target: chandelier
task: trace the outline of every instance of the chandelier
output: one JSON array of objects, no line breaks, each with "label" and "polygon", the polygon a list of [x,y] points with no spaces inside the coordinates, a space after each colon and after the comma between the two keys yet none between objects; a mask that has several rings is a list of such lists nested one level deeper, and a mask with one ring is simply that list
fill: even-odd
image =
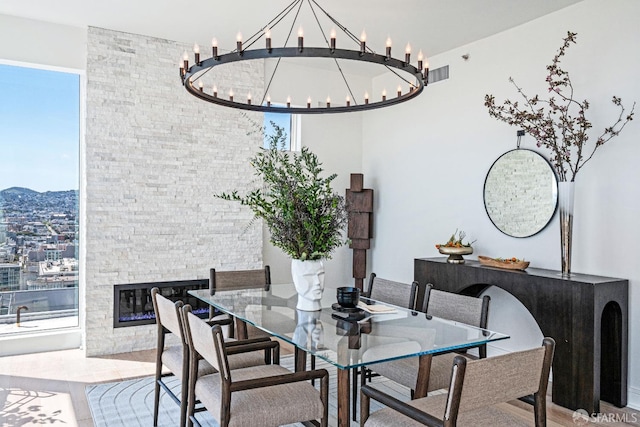
[{"label": "chandelier", "polygon": [[[279,113],[312,114],[353,112],[381,108],[401,103],[417,97],[428,83],[429,67],[421,52],[417,56],[417,67],[411,63],[411,46],[406,46],[404,58],[398,59],[391,56],[391,38],[387,39],[384,54],[378,54],[367,45],[364,30],[359,38],[325,11],[315,0],[295,0],[244,42],[238,33],[236,48],[228,53],[219,53],[217,40],[213,38],[211,46],[211,57],[203,60],[198,44],[194,45],[193,53],[194,63],[190,66],[188,53],[185,52],[179,63],[181,83],[189,93],[205,101],[223,106],[245,110]],[[306,105],[295,105],[289,97],[279,102],[272,102],[269,92],[273,79],[283,58],[321,58],[334,62],[343,82],[347,93],[344,105],[332,105],[330,97],[313,107],[311,97],[306,98]],[[217,84],[205,89],[202,77],[216,67],[238,62],[258,59],[276,59],[277,61],[259,102],[254,102],[250,93],[243,97],[235,96],[232,87],[226,96],[218,92]],[[396,93],[389,97],[385,88],[379,97],[371,98],[367,92],[363,95],[356,97],[343,70],[341,60],[359,61],[384,67],[400,80]],[[302,6],[307,3],[320,30],[325,46],[321,47],[311,47],[305,46],[302,27],[298,30],[297,45],[287,47]],[[283,47],[273,47],[271,32],[285,17],[295,11],[295,17]],[[347,40],[354,43],[357,48],[353,49],[336,48],[337,33],[336,28],[342,32]],[[334,25],[328,37],[318,18],[320,11]],[[263,39],[263,48],[251,48],[254,44]]]}]

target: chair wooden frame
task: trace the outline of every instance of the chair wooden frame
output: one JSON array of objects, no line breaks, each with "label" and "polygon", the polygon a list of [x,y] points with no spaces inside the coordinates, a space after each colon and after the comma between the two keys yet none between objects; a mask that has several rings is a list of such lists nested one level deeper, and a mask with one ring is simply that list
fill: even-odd
[{"label": "chair wooden frame", "polygon": [[[279,348],[276,341],[256,341],[250,344],[238,344],[230,346],[229,343],[225,343],[221,327],[215,324],[211,329],[211,345],[214,347],[217,361],[209,360],[212,365],[220,367],[219,371],[222,384],[222,401],[220,427],[227,427],[231,418],[230,409],[232,394],[235,392],[283,384],[320,379],[320,398],[324,407],[323,416],[319,424],[323,427],[328,426],[328,391],[329,375],[326,369],[295,372],[274,376],[257,378],[240,381],[232,381],[231,374],[227,359],[228,355],[241,353],[263,349],[271,343],[276,344],[274,349]],[[197,350],[189,327],[185,327],[190,331],[186,334],[190,352],[190,371],[188,391],[189,395],[188,411],[189,427],[193,424],[200,425],[194,415],[196,411],[195,406],[196,401],[195,388],[197,380],[197,362],[204,357]],[[186,305],[181,308],[184,324],[188,326],[190,321],[200,320],[191,314],[191,305]],[[274,363],[279,363],[279,353],[274,353]]]},{"label": "chair wooden frame", "polygon": [[[479,323],[471,326],[476,326],[482,329],[486,329],[488,325],[488,320],[490,300],[490,296],[486,295],[482,297],[482,303]],[[447,292],[445,291],[434,290],[432,284],[427,284],[425,290],[422,311],[428,314],[433,314],[429,312],[429,305],[431,293],[432,291],[441,292]],[[479,358],[486,358],[486,344],[478,346]],[[450,316],[442,317],[448,320],[461,321],[460,319],[452,318]],[[473,298],[472,296],[467,298]]]},{"label": "chair wooden frame", "polygon": [[[483,329],[487,328],[490,297],[485,295],[480,301],[476,298],[437,290],[433,290],[431,284],[427,284],[425,289],[423,302],[421,311],[425,312],[427,316],[432,316],[434,311],[438,317],[469,324]],[[434,310],[432,306],[431,295],[439,295],[443,297],[466,301],[467,298],[474,298],[474,306],[479,309],[474,316],[474,321],[463,315],[445,315],[439,310]],[[414,399],[425,397],[429,391],[435,390],[440,385],[444,387],[443,383],[435,385],[428,383],[432,377],[432,370],[443,366],[443,363],[433,366],[430,359],[429,365],[419,362],[412,366],[416,373],[416,380],[415,384],[401,383],[411,388],[411,398]],[[410,369],[406,364],[408,361],[386,362],[395,365],[396,369]],[[478,347],[479,358],[486,358],[486,344],[483,344]],[[443,357],[448,357],[452,359],[452,355],[435,355],[433,362]],[[361,380],[361,386],[366,385],[364,376]]]},{"label": "chair wooden frame", "polygon": [[[214,295],[216,290],[235,289],[260,289],[269,290],[271,283],[270,267],[268,265],[261,269],[218,271],[214,268],[210,269],[209,291],[210,295]],[[235,334],[232,327],[229,331],[229,337],[233,337],[237,334],[237,338],[243,340],[248,338],[248,332],[246,323],[235,318]],[[209,320],[213,319],[216,310],[211,306],[210,311]]]},{"label": "chair wooden frame", "polygon": [[[184,426],[186,422],[187,404],[187,399],[179,398],[167,385],[163,380],[164,378],[177,375],[175,372],[162,373],[163,364],[162,357],[165,350],[166,335],[173,334],[179,337],[181,343],[182,357],[182,365],[180,374],[181,382],[181,396],[187,396],[189,368],[189,352],[182,321],[181,309],[183,305],[182,301],[171,302],[160,294],[160,288],[154,287],[151,291],[152,300],[156,317],[157,333],[156,368],[155,375],[154,406],[153,425],[157,427],[158,421],[159,409],[160,389],[163,389],[166,393],[180,408],[180,427]],[[169,305],[158,300],[158,298],[162,298],[170,302],[171,308],[167,309]],[[224,323],[229,323],[223,319],[220,321]]]},{"label": "chair wooden frame", "polygon": [[[161,308],[158,297],[167,299],[161,295],[159,288],[154,287],[151,292],[158,331],[157,340],[156,363],[154,398],[154,426],[158,424],[160,389],[163,389],[167,394],[180,408],[180,427],[184,426],[187,421],[188,389],[190,357],[188,338],[188,332],[184,326],[182,311],[183,301],[171,302],[171,311]],[[181,381],[181,399],[176,395],[162,379],[175,375],[175,372],[162,373],[162,356],[165,350],[166,337],[169,333],[180,337],[182,356],[182,363],[180,375]],[[265,364],[271,363],[272,357],[279,360],[279,343],[270,340],[257,349],[265,351],[264,360]],[[241,346],[266,341],[260,338],[253,340],[231,341],[225,344],[230,347]],[[231,319],[219,319],[207,323],[222,326],[232,324]],[[164,315],[170,317],[163,320]]]},{"label": "chair wooden frame", "polygon": [[[361,402],[360,425],[364,427],[370,415],[370,399],[373,399],[395,410],[404,415],[425,425],[435,427],[456,427],[461,406],[467,363],[481,363],[491,359],[478,360],[469,362],[467,358],[460,356],[456,356],[451,370],[451,381],[444,413],[441,419],[384,393],[370,386],[362,386],[361,391]],[[546,427],[546,397],[549,375],[555,347],[555,341],[547,336],[543,341],[544,353],[541,372],[537,389],[533,395],[535,427]],[[527,396],[509,396],[506,401],[525,397]],[[420,398],[432,400],[433,396]],[[526,370],[530,366],[523,366],[522,370]],[[509,357],[508,354],[502,357]]]},{"label": "chair wooden frame", "polygon": [[[365,385],[367,379],[370,381],[375,372],[365,366],[360,369],[356,368],[352,369],[352,419],[356,422],[358,389],[358,375],[360,375],[360,386]],[[380,283],[380,280],[391,283],[406,285],[405,283],[397,282],[384,279],[380,279],[376,280],[377,276],[375,273],[371,273],[368,284],[367,291],[362,295],[368,298],[376,299],[376,296],[374,292],[376,283]],[[405,307],[413,310],[417,310],[417,298],[419,286],[418,281],[414,281],[407,286],[410,286],[409,304]],[[381,299],[382,302],[390,302]]]}]

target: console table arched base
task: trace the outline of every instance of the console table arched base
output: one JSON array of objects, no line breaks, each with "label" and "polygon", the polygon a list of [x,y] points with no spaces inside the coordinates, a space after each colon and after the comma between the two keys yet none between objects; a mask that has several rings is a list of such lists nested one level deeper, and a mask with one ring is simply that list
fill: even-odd
[{"label": "console table arched base", "polygon": [[570,278],[563,278],[558,271],[530,268],[525,271],[516,271],[482,266],[476,261],[467,261],[463,264],[449,264],[445,258],[414,259],[414,279],[422,285],[430,282],[436,289],[476,296],[490,286],[497,286],[509,292],[527,308],[537,322],[544,336],[555,338],[556,346],[552,372],[552,399],[554,403],[573,410],[583,409],[590,413],[598,413],[601,399],[622,408],[627,405],[628,323],[628,280],[572,273]]}]

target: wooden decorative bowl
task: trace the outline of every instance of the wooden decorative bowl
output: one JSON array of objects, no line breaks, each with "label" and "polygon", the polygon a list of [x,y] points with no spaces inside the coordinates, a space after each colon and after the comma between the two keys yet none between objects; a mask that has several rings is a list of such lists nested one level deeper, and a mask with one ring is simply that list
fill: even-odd
[{"label": "wooden decorative bowl", "polygon": [[501,260],[484,256],[478,256],[478,260],[480,264],[492,267],[514,270],[525,270],[529,266],[530,262],[526,261],[521,261]]}]

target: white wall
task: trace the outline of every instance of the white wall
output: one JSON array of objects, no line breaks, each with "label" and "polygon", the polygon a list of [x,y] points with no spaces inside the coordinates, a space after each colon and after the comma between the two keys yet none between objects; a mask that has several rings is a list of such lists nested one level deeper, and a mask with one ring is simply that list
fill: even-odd
[{"label": "white wall", "polygon": [[80,28],[48,23],[4,15],[0,15],[0,59],[15,61],[34,64],[83,70],[86,66],[86,45],[87,35],[86,28]]},{"label": "white wall", "polygon": [[[522,239],[508,237],[494,227],[485,212],[482,196],[484,179],[493,161],[516,144],[516,129],[489,117],[484,104],[484,94],[491,93],[499,100],[516,98],[516,92],[507,79],[511,75],[527,93],[545,95],[546,65],[550,63],[568,30],[578,32],[578,44],[570,47],[562,67],[571,73],[577,97],[591,101],[590,117],[598,136],[603,128],[613,123],[618,112],[610,102],[612,95],[621,96],[626,106],[640,100],[640,84],[636,75],[640,64],[640,31],[636,22],[640,12],[640,2],[632,0],[586,1],[492,37],[487,38],[430,59],[432,69],[449,64],[451,79],[429,86],[417,100],[391,108],[365,114],[363,120],[363,171],[370,187],[376,190],[375,217],[371,269],[383,277],[406,281],[413,280],[413,258],[440,256],[433,244],[445,241],[456,228],[465,230],[476,241],[474,255],[515,256],[529,260],[534,267],[560,270],[559,224],[557,217],[539,235]],[[573,268],[577,272],[630,279],[629,360],[633,361],[640,352],[640,290],[640,267],[634,247],[640,236],[640,226],[637,221],[640,211],[640,170],[633,161],[640,157],[640,147],[637,143],[638,123],[635,119],[619,136],[599,149],[592,161],[579,173],[576,185]],[[492,304],[489,328],[513,334],[513,340],[499,344],[506,350],[540,344],[540,333],[523,308],[508,294],[491,290]],[[640,408],[640,365],[632,363],[629,368],[629,404]],[[524,148],[537,149],[531,137],[525,137]],[[469,53],[468,62],[460,57]],[[616,31],[605,30],[612,24]]]}]

